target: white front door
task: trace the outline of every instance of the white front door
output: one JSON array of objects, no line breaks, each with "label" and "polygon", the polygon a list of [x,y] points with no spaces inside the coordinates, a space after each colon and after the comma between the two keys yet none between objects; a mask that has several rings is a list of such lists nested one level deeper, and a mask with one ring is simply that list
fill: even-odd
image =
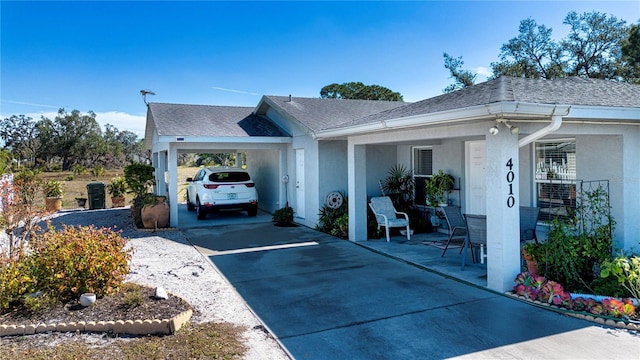
[{"label": "white front door", "polygon": [[296,201],[295,216],[299,218],[305,218],[305,194],[304,161],[304,149],[296,149],[295,153],[296,163]]},{"label": "white front door", "polygon": [[465,193],[467,194],[466,199],[465,213],[472,214],[486,215],[486,171],[485,167],[486,161],[486,142],[484,141],[470,141],[465,143],[466,162],[465,160],[466,182]]}]

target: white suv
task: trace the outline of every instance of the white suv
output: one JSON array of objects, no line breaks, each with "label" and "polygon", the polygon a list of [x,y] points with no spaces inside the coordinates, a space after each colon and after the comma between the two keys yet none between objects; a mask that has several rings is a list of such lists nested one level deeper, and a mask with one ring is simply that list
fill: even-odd
[{"label": "white suv", "polygon": [[198,219],[202,219],[206,218],[207,213],[216,211],[220,209],[231,209],[246,210],[249,216],[257,216],[257,208],[258,196],[255,185],[247,171],[239,168],[221,168],[214,167],[200,169],[193,178],[187,178],[187,209],[191,211],[195,210]]}]

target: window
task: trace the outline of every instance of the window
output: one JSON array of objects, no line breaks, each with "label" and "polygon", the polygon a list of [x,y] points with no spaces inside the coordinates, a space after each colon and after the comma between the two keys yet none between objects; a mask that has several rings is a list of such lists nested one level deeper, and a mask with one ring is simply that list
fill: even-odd
[{"label": "window", "polygon": [[413,150],[413,166],[415,185],[415,203],[418,205],[426,205],[425,184],[425,180],[433,174],[432,149],[427,147],[415,147]]},{"label": "window", "polygon": [[537,203],[541,209],[540,220],[550,220],[554,218],[559,218],[566,219],[571,217],[574,213],[576,202],[576,147],[575,139],[565,139],[563,140],[558,140],[539,142],[535,143],[535,183],[536,187]]}]

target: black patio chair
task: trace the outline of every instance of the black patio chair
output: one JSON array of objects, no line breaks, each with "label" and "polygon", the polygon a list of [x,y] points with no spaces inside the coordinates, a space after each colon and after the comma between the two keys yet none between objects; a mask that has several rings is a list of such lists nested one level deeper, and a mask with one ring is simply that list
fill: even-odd
[{"label": "black patio chair", "polygon": [[469,244],[471,251],[474,264],[476,260],[475,252],[475,248],[480,250],[480,263],[484,264],[484,259],[486,258],[487,236],[486,217],[485,215],[465,214]]},{"label": "black patio chair", "polygon": [[443,257],[451,244],[458,245],[461,247],[460,251],[461,253],[466,239],[467,233],[467,225],[459,207],[455,206],[443,206],[442,208],[448,227],[449,233],[449,237],[446,242],[445,247],[441,256]]},{"label": "black patio chair", "polygon": [[536,232],[536,228],[540,212],[540,207],[534,207],[520,206],[520,241],[525,242],[533,240],[538,243]]}]

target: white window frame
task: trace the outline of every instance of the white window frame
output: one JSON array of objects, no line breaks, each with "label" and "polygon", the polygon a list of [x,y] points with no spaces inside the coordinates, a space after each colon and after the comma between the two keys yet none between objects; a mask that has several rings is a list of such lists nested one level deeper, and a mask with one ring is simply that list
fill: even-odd
[{"label": "white window frame", "polygon": [[[433,174],[433,146],[412,146],[411,156],[412,172],[416,186],[414,190],[414,201],[417,205],[426,206],[426,198],[424,199],[418,200],[417,191],[418,188],[416,179],[421,178],[426,178],[424,179],[430,178]],[[416,171],[417,170],[416,165],[416,152],[421,150],[431,150],[431,169],[428,170],[429,174],[417,174]],[[423,190],[419,193],[424,193],[424,188]]]}]

